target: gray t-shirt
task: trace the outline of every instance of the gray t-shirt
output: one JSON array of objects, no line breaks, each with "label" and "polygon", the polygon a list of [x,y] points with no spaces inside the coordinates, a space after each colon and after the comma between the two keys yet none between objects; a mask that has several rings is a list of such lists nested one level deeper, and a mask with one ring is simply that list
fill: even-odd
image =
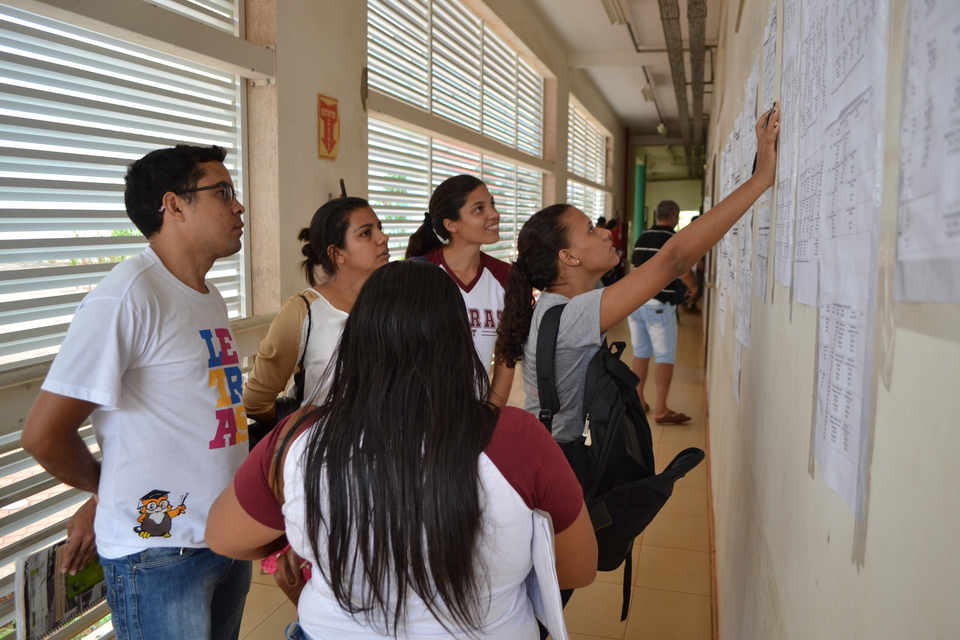
[{"label": "gray t-shirt", "polygon": [[583,387],[588,363],[602,345],[604,337],[600,332],[600,307],[603,289],[597,289],[570,299],[561,295],[543,292],[534,309],[530,331],[524,346],[522,365],[524,389],[526,394],[525,409],[538,416],[540,409],[536,370],[536,349],[540,323],[547,310],[556,305],[566,303],[561,319],[558,335],[555,359],[555,374],[561,409],[553,418],[552,433],[557,442],[569,442],[583,434]]}]

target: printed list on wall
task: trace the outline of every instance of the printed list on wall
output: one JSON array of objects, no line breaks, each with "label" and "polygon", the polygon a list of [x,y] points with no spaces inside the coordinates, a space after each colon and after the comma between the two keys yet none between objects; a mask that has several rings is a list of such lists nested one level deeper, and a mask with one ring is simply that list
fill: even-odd
[{"label": "printed list on wall", "polygon": [[898,244],[897,298],[901,300],[960,303],[960,180],[943,178],[960,176],[960,64],[960,4],[954,0],[908,0],[906,10],[907,30],[905,44],[903,108],[901,117],[900,202]]},{"label": "printed list on wall", "polygon": [[[737,350],[749,347],[749,307],[742,298],[750,295],[750,257],[756,256],[756,269],[766,274],[766,243],[773,239],[775,281],[791,288],[793,301],[818,308],[817,382],[813,421],[813,451],[825,483],[838,493],[859,518],[863,512],[866,449],[873,404],[872,341],[875,311],[880,202],[879,166],[882,159],[885,85],[887,62],[888,0],[785,0],[782,6],[781,118],[776,204],[763,202],[757,207],[757,247],[744,232],[744,221],[752,227],[750,215],[743,218],[738,236],[728,239],[726,255],[731,282],[725,287],[727,308],[737,301]],[[764,35],[763,67],[764,97],[771,95],[770,49],[778,18],[774,7]],[[724,176],[727,188],[736,186],[736,124],[721,161],[731,165]],[[748,98],[756,89],[756,66],[746,86]],[[765,287],[758,282],[756,295],[765,300]],[[960,101],[955,116],[960,132]],[[960,81],[953,84],[960,96]],[[736,119],[747,121],[747,112]]]}]

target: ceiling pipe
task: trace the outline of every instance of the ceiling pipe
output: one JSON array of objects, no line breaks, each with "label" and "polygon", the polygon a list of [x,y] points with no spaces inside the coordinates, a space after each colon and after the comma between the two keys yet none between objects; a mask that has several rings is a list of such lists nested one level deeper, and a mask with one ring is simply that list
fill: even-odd
[{"label": "ceiling pipe", "polygon": [[694,171],[693,144],[686,86],[685,68],[683,54],[683,46],[680,28],[680,13],[677,0],[659,0],[660,13],[670,62],[671,72],[679,113],[681,133],[684,143],[688,170],[688,174],[692,177],[696,175]]},{"label": "ceiling pipe", "polygon": [[692,83],[693,123],[693,142],[694,152],[693,165],[696,171],[692,177],[700,177],[702,173],[705,138],[703,125],[704,67],[706,50],[705,43],[705,26],[707,11],[706,0],[689,0],[687,5],[690,45],[690,52]]}]

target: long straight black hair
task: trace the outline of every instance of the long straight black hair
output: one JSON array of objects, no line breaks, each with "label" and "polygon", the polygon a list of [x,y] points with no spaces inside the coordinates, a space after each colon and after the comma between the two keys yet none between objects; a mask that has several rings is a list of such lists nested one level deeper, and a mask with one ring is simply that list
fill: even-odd
[{"label": "long straight black hair", "polygon": [[[432,615],[451,633],[457,628],[470,634],[482,625],[487,599],[485,572],[477,557],[482,512],[479,490],[478,457],[489,442],[497,420],[497,410],[482,399],[487,397],[488,376],[476,353],[461,294],[452,279],[435,265],[414,261],[389,263],[375,272],[363,286],[343,330],[335,361],[332,386],[325,401],[302,420],[317,422],[309,433],[303,460],[305,470],[306,531],[321,574],[344,610],[395,636],[405,622],[407,598],[410,590],[421,598]],[[325,549],[318,542],[324,532],[328,535]]]}]

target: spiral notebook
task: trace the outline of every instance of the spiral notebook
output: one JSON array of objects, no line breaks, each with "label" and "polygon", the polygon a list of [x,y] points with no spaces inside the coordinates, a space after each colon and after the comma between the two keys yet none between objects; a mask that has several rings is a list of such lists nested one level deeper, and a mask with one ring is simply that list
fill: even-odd
[{"label": "spiral notebook", "polygon": [[39,640],[55,632],[105,599],[106,587],[103,577],[103,570],[96,558],[74,575],[60,573],[58,569],[66,541],[64,540],[28,555],[17,558],[15,580],[18,637],[22,640]]}]

